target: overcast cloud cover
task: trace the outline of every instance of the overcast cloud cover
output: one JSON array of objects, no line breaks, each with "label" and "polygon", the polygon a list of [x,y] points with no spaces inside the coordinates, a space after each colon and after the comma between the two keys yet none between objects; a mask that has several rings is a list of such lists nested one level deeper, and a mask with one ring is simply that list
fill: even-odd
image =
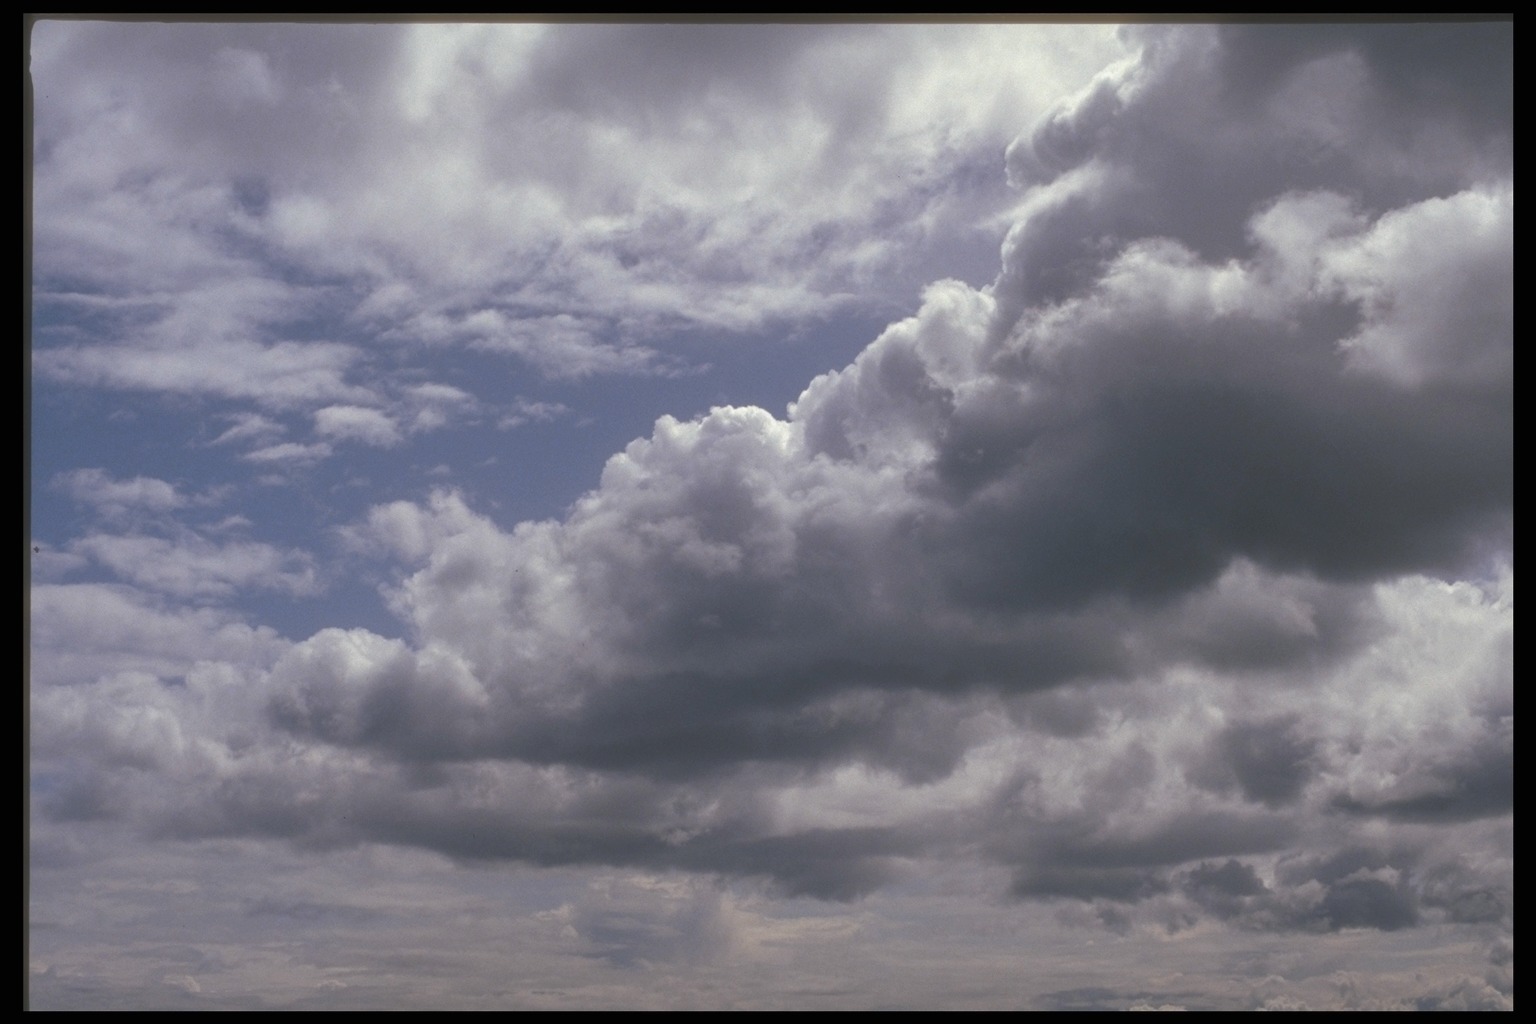
[{"label": "overcast cloud cover", "polygon": [[35,1008],[1513,1008],[1512,25],[941,26],[200,25],[39,22],[30,37],[34,110],[30,701],[30,1004]]}]

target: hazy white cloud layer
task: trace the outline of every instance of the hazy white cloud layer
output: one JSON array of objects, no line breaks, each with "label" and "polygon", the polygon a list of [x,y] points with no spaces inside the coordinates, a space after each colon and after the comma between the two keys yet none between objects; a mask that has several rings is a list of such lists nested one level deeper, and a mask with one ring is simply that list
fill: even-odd
[{"label": "hazy white cloud layer", "polygon": [[[32,999],[35,1007],[407,1007],[1512,1009],[1513,227],[1511,26],[944,27],[150,26],[52,23],[34,31],[37,387],[201,403],[198,451],[225,459],[206,481],[162,480],[106,458],[59,463],[41,483],[76,509],[71,534],[35,544],[31,617]],[[445,380],[448,361],[512,356],[545,380],[698,371],[692,338],[900,307],[923,283],[920,304],[776,414],[744,403],[654,422],[559,519],[505,522],[469,474],[405,496],[358,471],[369,511],[343,520],[301,473],[326,459],[400,457],[465,427],[578,430],[579,407]],[[398,623],[392,631],[339,612],[300,629],[263,626],[260,599],[314,600],[345,575],[374,583]],[[259,473],[296,499],[255,529],[235,490]],[[992,283],[944,275],[997,225],[1007,229]]]},{"label": "hazy white cloud layer", "polygon": [[33,30],[38,307],[87,310],[113,342],[102,346],[64,331],[36,357],[48,377],[93,386],[216,395],[281,408],[389,400],[392,377],[376,347],[456,346],[515,356],[551,377],[667,371],[679,363],[665,348],[668,331],[743,330],[825,316],[844,307],[893,310],[980,237],[1002,191],[996,156],[1017,130],[1123,49],[1109,27],[1059,27],[1044,46],[1037,30],[1001,27],[733,26],[160,26],[42,23]]}]

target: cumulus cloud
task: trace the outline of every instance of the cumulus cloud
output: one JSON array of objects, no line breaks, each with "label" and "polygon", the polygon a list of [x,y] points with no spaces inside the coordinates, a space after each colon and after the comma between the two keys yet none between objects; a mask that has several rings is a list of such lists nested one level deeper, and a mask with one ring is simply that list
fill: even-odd
[{"label": "cumulus cloud", "polygon": [[[993,285],[941,280],[843,369],[815,378],[784,414],[724,405],[686,422],[669,416],[606,463],[600,482],[561,518],[502,526],[458,491],[380,504],[342,533],[348,547],[401,565],[385,593],[405,635],[329,627],[237,670],[204,666],[185,694],[80,663],[72,690],[109,689],[121,709],[103,742],[62,702],[50,711],[65,816],[105,804],[90,786],[113,756],[155,768],[114,783],[111,805],[154,835],[192,840],[281,839],[314,851],[377,843],[429,849],[467,863],[609,866],[637,873],[555,914],[592,956],[630,970],[653,961],[699,964],[741,924],[728,894],[667,872],[764,881],[776,894],[850,901],[917,878],[920,866],[966,861],[999,877],[998,895],[1056,906],[1065,922],[1166,935],[1216,928],[1336,938],[1444,927],[1491,934],[1512,929],[1512,181],[1508,27],[1474,25],[1430,52],[1399,28],[1152,28],[1128,33],[1138,48],[1012,143],[1006,161],[1021,200]],[[522,94],[557,97],[546,167],[492,184],[492,214],[580,155],[622,156],[636,140],[572,134],[576,124],[660,124],[655,180],[727,190],[730,171],[686,161],[672,134],[724,128],[816,141],[819,161],[904,119],[929,130],[904,102],[849,106],[838,138],[737,96],[757,75],[811,98],[845,80],[794,77],[812,48],[862,47],[838,34],[767,36],[780,60],[744,50],[734,31],[701,32],[705,65],[653,59],[678,41],[640,28],[583,36],[519,34],[515,61],[474,32],[409,36],[420,70],[392,100],[391,116],[426,133],[438,118],[482,119]],[[590,249],[549,248],[550,273],[516,301],[540,311],[540,288],[612,331],[614,313],[561,274],[580,268],[638,319],[675,317],[700,280],[711,285],[701,321],[741,325],[741,279],[781,290],[750,302],[753,318],[790,311],[824,282],[785,271],[799,221],[746,246],[781,201],[738,196],[739,213],[644,204],[654,186],[604,172],[567,200],[575,211],[533,205],[531,233],[573,222]],[[426,274],[433,286],[469,280],[505,255],[456,206],[495,162],[447,168],[421,210],[464,227],[463,249]],[[119,565],[127,537],[78,547],[147,587],[195,598],[239,552],[227,545],[185,565],[141,539],[133,570]],[[584,322],[531,321],[510,305],[432,309],[492,348],[542,328],[544,343],[599,353]],[[286,194],[259,230],[308,260],[351,198]],[[411,421],[320,389],[317,434],[387,446]],[[219,71],[250,110],[282,88],[267,65],[236,54]],[[1437,977],[1420,1006],[1497,1006],[1506,995],[1491,982]],[[598,59],[636,70],[631,92],[593,92],[569,73]],[[240,585],[301,580],[273,548],[250,554]],[[1178,1006],[1168,996],[1071,990],[1060,1005]],[[469,57],[491,62],[489,97],[450,107]],[[329,445],[280,442],[246,456],[276,462],[323,458]],[[858,279],[832,225],[827,281]],[[124,603],[119,590],[49,590],[50,601]],[[409,392],[421,409],[471,404],[440,385]],[[154,759],[124,738],[154,727],[177,731]],[[845,222],[870,227],[884,208],[850,193]],[[339,272],[363,274],[346,236],[324,257]],[[668,118],[702,87],[701,127]],[[1254,992],[1253,1005],[1296,1005],[1296,991]],[[408,229],[361,217],[378,239]],[[554,415],[556,408],[520,403],[511,416]],[[682,237],[695,255],[663,272]],[[992,114],[954,129],[986,135]]]}]

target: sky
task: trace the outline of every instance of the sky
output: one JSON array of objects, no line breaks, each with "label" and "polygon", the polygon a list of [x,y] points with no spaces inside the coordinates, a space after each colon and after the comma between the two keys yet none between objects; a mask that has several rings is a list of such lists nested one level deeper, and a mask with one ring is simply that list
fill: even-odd
[{"label": "sky", "polygon": [[33,1009],[1509,1009],[1513,1008],[1512,24],[194,24],[41,20],[32,26],[28,1001]]}]

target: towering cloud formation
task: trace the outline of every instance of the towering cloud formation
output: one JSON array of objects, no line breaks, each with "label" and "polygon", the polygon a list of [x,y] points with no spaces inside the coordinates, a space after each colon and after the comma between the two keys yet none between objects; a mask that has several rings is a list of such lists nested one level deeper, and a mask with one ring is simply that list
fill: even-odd
[{"label": "towering cloud formation", "polygon": [[[689,423],[667,417],[606,464],[600,484],[559,520],[501,526],[455,491],[375,507],[350,540],[409,566],[388,589],[406,636],[327,628],[264,661],[201,661],[172,689],[154,682],[152,666],[36,693],[36,749],[62,781],[39,809],[56,820],[116,816],[165,838],[276,837],[316,849],[370,842],[429,848],[465,860],[596,865],[766,879],[776,892],[848,901],[941,860],[1004,870],[1006,893],[1115,930],[1398,931],[1435,923],[1490,938],[1512,923],[1512,77],[1508,26],[1139,28],[1136,53],[1050,112],[1006,150],[1019,204],[993,285],[931,284],[916,315],[887,327],[847,368],[814,379],[782,418],[757,408],[720,407]],[[395,444],[391,420],[341,404],[326,429]],[[1507,974],[1422,999],[1500,1005]],[[233,53],[230,72],[260,101],[261,67]],[[220,652],[268,642],[219,625]],[[722,927],[720,898],[692,895],[713,928]],[[137,623],[173,616],[114,598]]]}]

